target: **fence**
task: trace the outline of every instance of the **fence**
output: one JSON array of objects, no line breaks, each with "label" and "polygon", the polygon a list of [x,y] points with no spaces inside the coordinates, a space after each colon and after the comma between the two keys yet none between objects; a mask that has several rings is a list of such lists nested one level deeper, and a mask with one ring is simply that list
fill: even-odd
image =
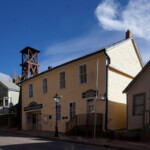
[{"label": "fence", "polygon": [[3,114],[5,115],[0,115],[0,127],[9,127],[7,128],[15,127],[17,123],[16,121],[15,114]]}]

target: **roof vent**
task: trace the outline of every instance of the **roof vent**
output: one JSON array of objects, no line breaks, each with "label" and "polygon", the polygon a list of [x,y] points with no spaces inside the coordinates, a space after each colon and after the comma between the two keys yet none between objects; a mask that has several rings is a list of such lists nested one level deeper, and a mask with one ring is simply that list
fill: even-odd
[{"label": "roof vent", "polygon": [[131,38],[132,34],[132,32],[128,29],[126,33],[126,39]]}]

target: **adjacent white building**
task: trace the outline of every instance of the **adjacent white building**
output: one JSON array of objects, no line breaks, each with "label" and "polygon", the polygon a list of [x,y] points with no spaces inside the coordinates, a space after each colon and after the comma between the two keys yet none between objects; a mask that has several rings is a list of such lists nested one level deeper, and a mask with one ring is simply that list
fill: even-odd
[{"label": "adjacent white building", "polygon": [[13,106],[17,104],[19,99],[19,95],[20,87],[15,84],[14,83],[2,80],[0,80],[0,114],[5,114],[9,112],[9,107]]}]

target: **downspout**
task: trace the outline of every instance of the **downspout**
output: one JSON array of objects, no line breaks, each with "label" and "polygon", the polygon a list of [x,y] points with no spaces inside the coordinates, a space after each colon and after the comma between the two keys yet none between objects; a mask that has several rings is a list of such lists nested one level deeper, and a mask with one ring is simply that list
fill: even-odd
[{"label": "downspout", "polygon": [[106,63],[105,68],[106,66],[105,70],[106,72],[105,81],[105,86],[106,84],[105,88],[106,86],[105,93],[105,126],[104,130],[107,131],[108,129],[107,125],[108,119],[108,71],[110,63],[110,58],[106,52],[106,50],[105,48],[104,54],[105,54],[107,58],[106,59]]}]

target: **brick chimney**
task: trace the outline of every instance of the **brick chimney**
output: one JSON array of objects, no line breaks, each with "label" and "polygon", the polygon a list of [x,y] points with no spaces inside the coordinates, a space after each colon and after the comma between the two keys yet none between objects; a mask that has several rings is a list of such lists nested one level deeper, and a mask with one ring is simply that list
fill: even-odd
[{"label": "brick chimney", "polygon": [[52,66],[48,66],[48,70],[52,69]]},{"label": "brick chimney", "polygon": [[13,78],[13,83],[16,84],[16,80],[17,79]]},{"label": "brick chimney", "polygon": [[132,32],[128,29],[126,33],[126,39],[130,38],[132,36]]}]

